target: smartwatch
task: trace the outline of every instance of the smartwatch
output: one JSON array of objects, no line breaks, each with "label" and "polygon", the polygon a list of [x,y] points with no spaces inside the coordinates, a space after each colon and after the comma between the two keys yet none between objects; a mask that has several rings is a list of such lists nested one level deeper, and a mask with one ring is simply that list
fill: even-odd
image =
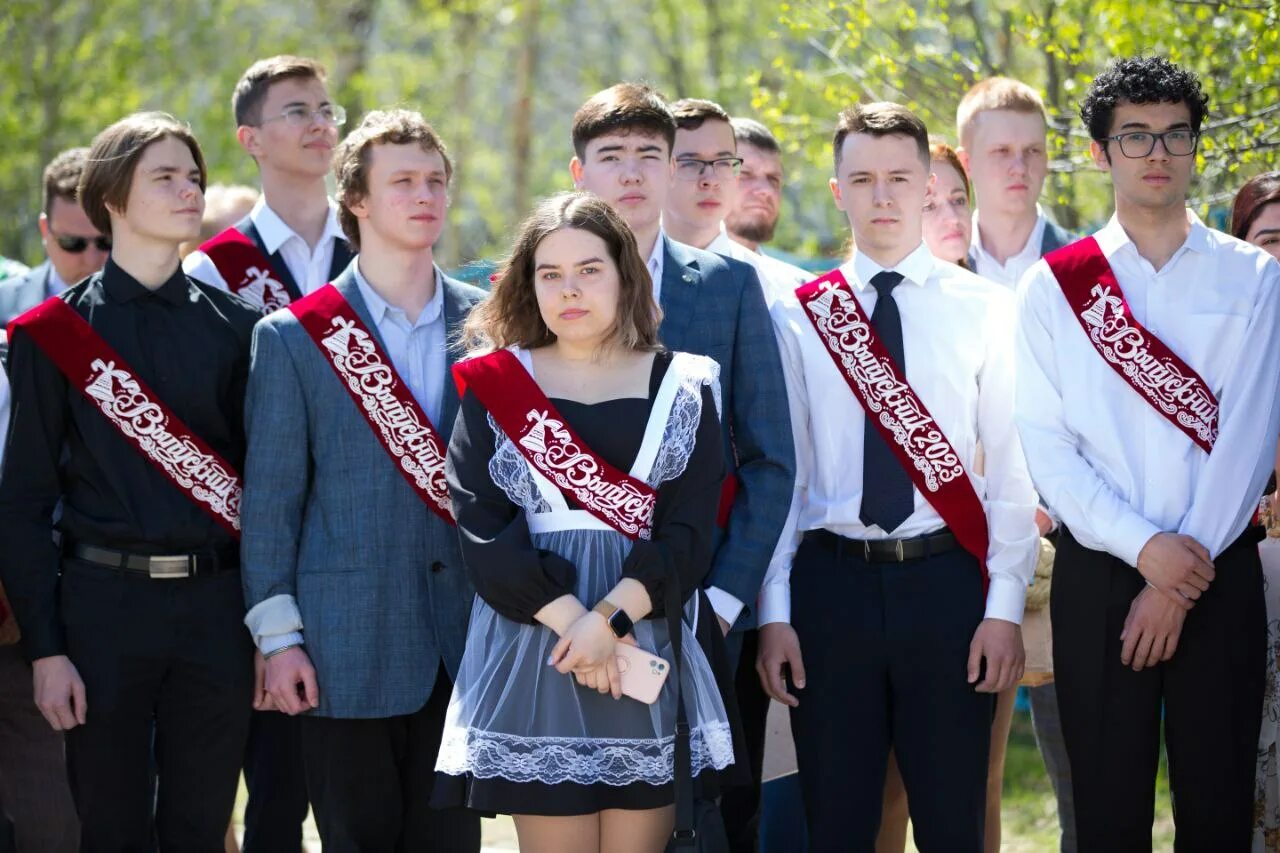
[{"label": "smartwatch", "polygon": [[624,610],[609,601],[603,599],[593,607],[593,611],[602,614],[616,638],[622,638],[632,632],[633,622]]}]

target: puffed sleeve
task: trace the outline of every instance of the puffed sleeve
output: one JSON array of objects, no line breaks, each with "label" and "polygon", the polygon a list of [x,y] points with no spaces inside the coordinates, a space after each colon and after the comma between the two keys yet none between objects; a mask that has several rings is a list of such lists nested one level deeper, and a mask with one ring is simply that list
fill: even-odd
[{"label": "puffed sleeve", "polygon": [[664,597],[666,584],[673,570],[680,580],[682,602],[701,587],[711,568],[712,544],[725,467],[718,417],[710,386],[703,386],[701,416],[697,429],[695,443],[684,471],[681,475],[659,486],[652,539],[636,540],[622,568],[622,575],[640,581],[648,592],[653,609],[648,618],[665,617]]},{"label": "puffed sleeve", "polygon": [[495,437],[480,401],[468,390],[462,399],[447,452],[446,471],[466,569],[479,595],[500,615],[521,623],[534,623],[534,614],[553,600],[573,592],[577,571],[572,563],[549,551],[533,547],[525,514],[492,479],[488,468],[495,449]]}]

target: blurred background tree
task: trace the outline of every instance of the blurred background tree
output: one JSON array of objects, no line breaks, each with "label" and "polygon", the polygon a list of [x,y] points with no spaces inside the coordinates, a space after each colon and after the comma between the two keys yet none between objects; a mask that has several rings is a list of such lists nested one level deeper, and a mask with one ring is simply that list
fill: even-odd
[{"label": "blurred background tree", "polygon": [[1077,98],[1108,56],[1145,50],[1164,53],[1203,74],[1214,105],[1194,201],[1199,208],[1225,199],[1248,174],[1276,163],[1280,144],[1280,0],[1129,2],[1118,0],[933,0],[782,3],[777,0],[634,0],[626,4],[579,0],[174,0],[162,5],[133,0],[6,0],[0,20],[0,254],[34,263],[42,256],[37,235],[41,168],[59,149],[88,143],[97,131],[133,109],[163,109],[190,123],[204,145],[213,181],[257,183],[253,163],[235,144],[229,100],[237,76],[256,58],[286,51],[313,56],[328,65],[334,98],[349,108],[351,128],[370,107],[398,105],[420,109],[442,134],[458,164],[450,223],[438,254],[448,267],[502,253],[515,225],[537,197],[567,187],[571,114],[587,95],[620,79],[645,79],[673,97],[710,97],[735,114],[758,116],[777,131],[788,150],[786,200],[777,246],[806,255],[831,254],[844,241],[846,228],[828,200],[829,140],[837,110],[857,99],[896,99],[912,104],[940,137],[954,137],[954,107],[968,84],[996,72],[1017,76],[1043,89],[1054,117],[1053,176],[1045,198],[1064,225],[1094,224],[1108,213],[1106,185],[1087,164],[1087,141],[1075,113]]}]

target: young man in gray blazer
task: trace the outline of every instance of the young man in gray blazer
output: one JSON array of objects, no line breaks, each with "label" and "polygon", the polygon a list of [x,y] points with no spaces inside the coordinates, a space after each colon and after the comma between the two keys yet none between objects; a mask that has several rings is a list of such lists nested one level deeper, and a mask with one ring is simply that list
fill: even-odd
[{"label": "young man in gray blazer", "polygon": [[[480,823],[474,813],[428,809],[443,720],[464,641],[474,591],[465,575],[455,530],[428,485],[443,477],[443,456],[459,402],[448,372],[455,357],[446,344],[484,292],[446,277],[434,264],[432,248],[442,229],[452,168],[444,145],[417,112],[375,111],[340,145],[335,160],[340,222],[359,255],[336,281],[264,319],[256,329],[246,411],[249,446],[245,471],[243,569],[248,625],[266,664],[257,704],[302,715],[302,746],[309,792],[325,851],[478,851]],[[439,443],[439,470],[424,463],[417,479],[405,475],[411,461],[431,461],[420,452],[424,435]],[[356,355],[365,368],[380,360],[381,394],[359,397],[370,388],[357,379]],[[413,428],[408,444],[398,444],[407,418]],[[386,419],[365,412],[385,405]]]},{"label": "young man in gray blazer", "polygon": [[741,647],[740,629],[755,627],[756,598],[787,514],[795,473],[794,452],[781,363],[765,298],[755,270],[750,265],[671,240],[663,231],[661,217],[673,178],[673,149],[678,125],[669,106],[657,92],[642,84],[622,83],[593,95],[575,114],[571,128],[575,153],[569,167],[576,187],[594,192],[614,206],[631,227],[654,282],[654,293],[664,313],[659,332],[666,348],[709,356],[718,361],[723,399],[722,431],[729,472],[720,514],[722,529],[712,561],[708,595],[728,639],[734,665]]}]

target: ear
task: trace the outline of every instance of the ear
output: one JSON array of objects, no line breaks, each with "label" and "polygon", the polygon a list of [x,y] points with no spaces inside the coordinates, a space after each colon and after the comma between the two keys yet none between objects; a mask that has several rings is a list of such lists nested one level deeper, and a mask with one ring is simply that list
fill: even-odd
[{"label": "ear", "polygon": [[569,165],[569,170],[575,189],[583,189],[583,184],[584,169],[582,163],[576,155],[571,158]]},{"label": "ear", "polygon": [[1090,152],[1095,165],[1102,171],[1110,171],[1111,163],[1108,150],[1104,144],[1094,139],[1090,144]]},{"label": "ear", "polygon": [[367,194],[354,202],[349,202],[343,201],[342,205],[358,219],[367,219],[369,215],[368,197]]},{"label": "ear", "polygon": [[48,217],[46,213],[42,212],[39,217],[38,223],[39,229],[41,235],[42,241],[47,241],[50,233],[50,229]]},{"label": "ear", "polygon": [[256,158],[260,155],[261,149],[257,139],[257,134],[258,128],[247,125],[241,125],[237,127],[236,136],[237,141],[244,150],[252,156]]},{"label": "ear", "polygon": [[971,169],[969,155],[966,149],[962,147],[955,148],[955,151],[966,173],[970,173]]},{"label": "ear", "polygon": [[844,211],[845,208],[842,196],[842,190],[839,181],[834,177],[829,180],[829,187],[833,196],[834,202],[837,209]]}]

